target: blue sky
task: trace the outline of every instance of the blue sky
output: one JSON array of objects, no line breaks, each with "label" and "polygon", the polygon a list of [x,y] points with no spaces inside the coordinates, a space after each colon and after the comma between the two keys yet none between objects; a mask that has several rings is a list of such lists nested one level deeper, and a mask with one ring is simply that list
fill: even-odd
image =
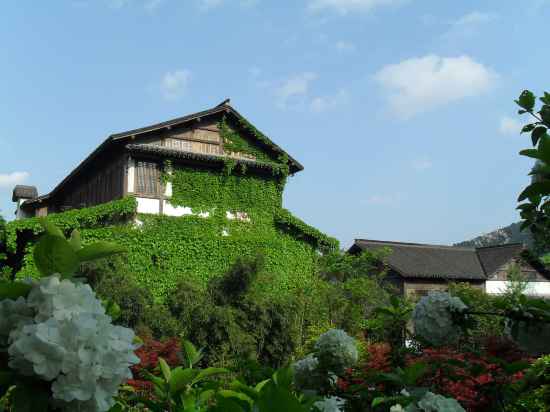
[{"label": "blue sky", "polygon": [[525,87],[541,93],[547,84],[548,58],[545,43],[550,2],[539,0],[513,1],[370,0],[75,0],[43,2],[5,1],[0,17],[0,209],[7,218],[12,217],[11,189],[16,182],[37,185],[41,194],[49,191],[108,135],[205,109],[231,96],[232,105],[304,165],[306,169],[289,180],[284,205],[305,221],[340,239],[345,247],[356,237],[446,244],[463,240],[518,220],[515,197],[527,181],[529,162],[516,153],[528,145],[528,137],[517,134],[523,119],[517,115],[513,100]]}]

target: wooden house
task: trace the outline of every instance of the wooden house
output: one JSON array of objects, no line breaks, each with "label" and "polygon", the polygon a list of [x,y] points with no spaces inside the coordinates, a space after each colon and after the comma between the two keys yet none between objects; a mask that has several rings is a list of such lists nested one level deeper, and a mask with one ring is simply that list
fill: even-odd
[{"label": "wooden house", "polygon": [[[245,165],[249,173],[259,175],[266,174],[283,158],[288,168],[288,172],[292,174],[302,170],[302,165],[252,126],[226,101],[210,109],[160,123],[111,135],[102,143],[48,194],[38,196],[36,188],[27,186],[17,186],[13,192],[13,201],[17,203],[16,217],[21,218],[46,215],[101,204],[130,195],[136,197],[138,204],[137,212],[180,216],[189,212],[185,209],[174,207],[169,203],[171,192],[170,183],[163,184],[161,176],[166,161],[220,171],[230,158],[235,165]],[[226,146],[228,142],[221,137],[219,126],[222,119],[227,127],[238,132],[252,146],[263,155],[261,160],[253,154],[230,150]]]},{"label": "wooden house", "polygon": [[357,239],[351,247],[348,252],[352,254],[357,254],[368,249],[372,251],[386,248],[390,250],[387,262],[389,269],[387,280],[395,285],[403,295],[411,297],[423,296],[434,290],[447,290],[449,282],[466,282],[485,291],[490,294],[500,294],[507,288],[509,269],[516,264],[524,278],[528,280],[527,293],[533,295],[546,296],[550,297],[550,274],[542,263],[528,253],[521,244],[508,244],[497,246],[473,248],[361,239]]}]

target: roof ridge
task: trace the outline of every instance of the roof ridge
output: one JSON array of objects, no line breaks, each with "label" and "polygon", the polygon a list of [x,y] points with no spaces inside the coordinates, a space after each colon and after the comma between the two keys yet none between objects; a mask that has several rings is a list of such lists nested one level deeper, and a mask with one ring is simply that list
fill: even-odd
[{"label": "roof ridge", "polygon": [[405,242],[395,241],[387,241],[371,239],[355,239],[355,243],[359,241],[367,242],[371,242],[383,244],[397,245],[410,246],[427,247],[434,248],[438,248],[454,250],[461,250],[476,251],[476,248],[470,247],[460,247],[449,245],[426,244],[426,243]]},{"label": "roof ridge", "polygon": [[513,242],[515,243],[498,244],[500,245],[485,246],[475,247],[476,250],[489,249],[493,249],[506,247],[519,246],[524,246],[523,243],[519,242]]}]

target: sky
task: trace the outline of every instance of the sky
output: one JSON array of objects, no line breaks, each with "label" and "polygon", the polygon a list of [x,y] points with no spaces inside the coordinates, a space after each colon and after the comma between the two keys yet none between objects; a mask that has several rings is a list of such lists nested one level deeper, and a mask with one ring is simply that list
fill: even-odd
[{"label": "sky", "polygon": [[36,184],[41,195],[48,192],[110,134],[159,122],[215,106],[225,98],[257,127],[306,167],[289,179],[283,205],[306,222],[339,239],[345,248],[356,238],[452,244],[518,221],[516,196],[527,183],[530,161],[518,155],[518,151],[529,146],[529,137],[518,132],[528,120],[518,115],[514,100],[524,88],[541,94],[547,85],[549,59],[545,43],[550,1],[330,0],[70,0],[44,1],[16,0],[3,2],[0,19],[0,212],[10,220],[13,216],[12,189],[15,184]]}]

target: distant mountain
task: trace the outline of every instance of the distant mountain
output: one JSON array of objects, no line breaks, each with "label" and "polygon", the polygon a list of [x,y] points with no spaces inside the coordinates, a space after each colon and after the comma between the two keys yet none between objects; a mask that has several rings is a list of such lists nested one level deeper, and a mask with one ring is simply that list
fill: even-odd
[{"label": "distant mountain", "polygon": [[478,247],[491,246],[510,243],[522,243],[528,247],[532,247],[533,240],[530,231],[526,230],[522,232],[520,230],[520,223],[513,223],[513,224],[479,236],[469,240],[454,244],[453,246],[470,247]]}]

